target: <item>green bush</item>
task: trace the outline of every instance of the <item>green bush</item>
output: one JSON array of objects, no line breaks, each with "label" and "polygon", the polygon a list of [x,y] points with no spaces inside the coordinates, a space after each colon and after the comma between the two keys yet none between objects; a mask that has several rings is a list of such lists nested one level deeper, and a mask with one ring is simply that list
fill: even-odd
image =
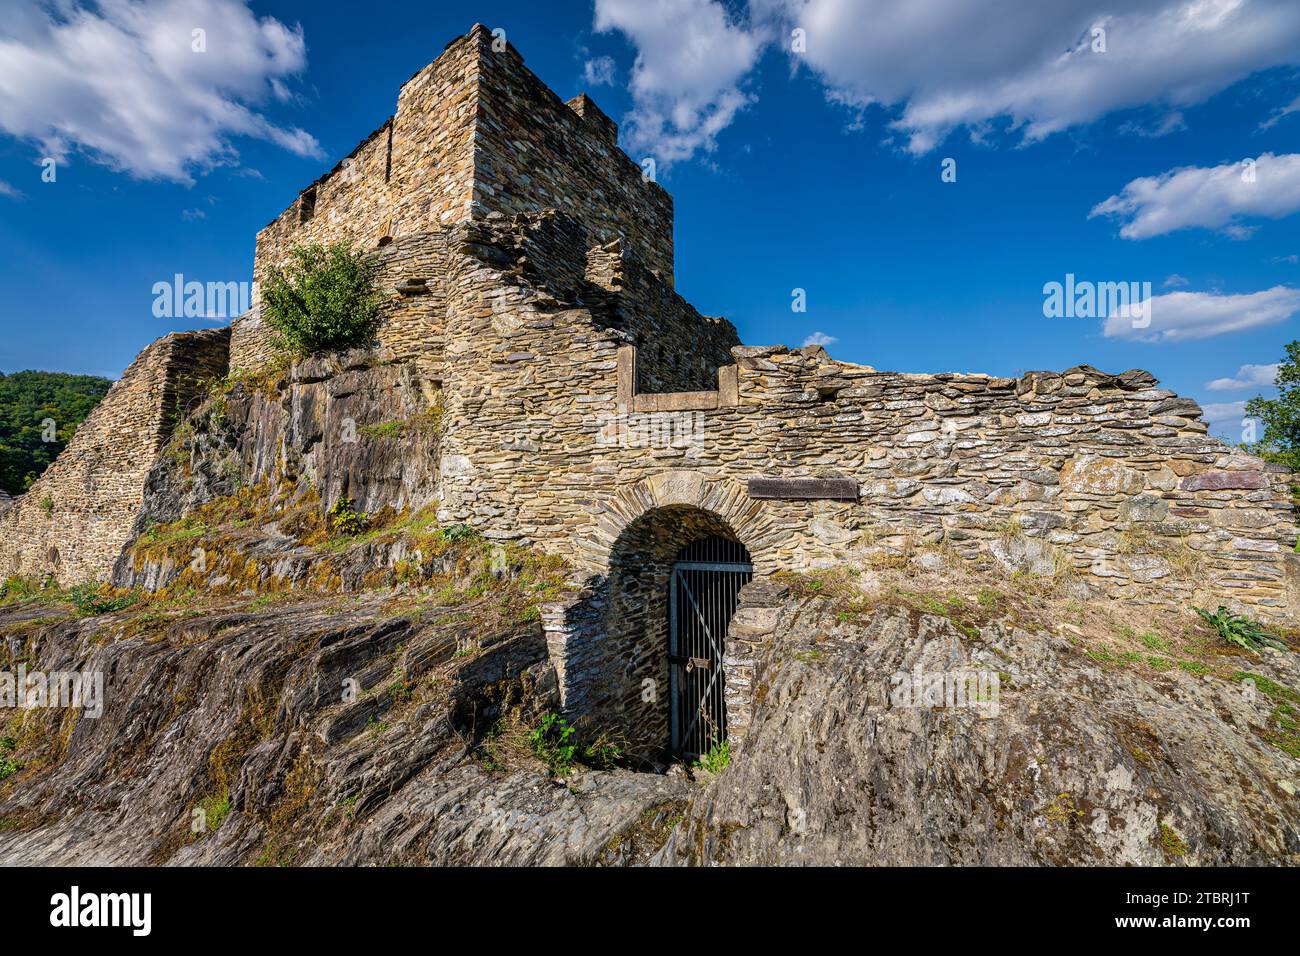
[{"label": "green bush", "polygon": [[93,616],[121,611],[138,603],[139,599],[136,594],[105,594],[100,585],[90,583],[73,586],[67,593],[67,598],[74,606],[79,616]]},{"label": "green bush", "polygon": [[267,322],[276,336],[278,346],[296,357],[368,344],[373,340],[379,321],[379,308],[382,298],[376,286],[378,259],[354,250],[345,243],[327,245],[315,244],[294,247],[290,252],[290,262],[284,270],[273,270],[263,288]]},{"label": "green bush", "polygon": [[356,511],[354,499],[346,497],[341,497],[328,512],[331,526],[336,533],[351,536],[359,535],[366,529],[367,519],[365,515]]},{"label": "green bush", "polygon": [[1244,649],[1255,651],[1265,645],[1285,650],[1286,645],[1264,630],[1260,624],[1242,615],[1233,614],[1225,606],[1219,606],[1213,614],[1201,608],[1193,609],[1228,642]]}]

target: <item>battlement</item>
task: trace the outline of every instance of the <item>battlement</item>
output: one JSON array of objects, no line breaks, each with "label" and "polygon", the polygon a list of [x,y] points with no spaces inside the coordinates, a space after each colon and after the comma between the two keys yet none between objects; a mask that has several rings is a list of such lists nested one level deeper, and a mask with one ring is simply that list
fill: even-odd
[{"label": "battlement", "polygon": [[300,192],[296,200],[258,234],[254,273],[260,283],[296,243],[347,241],[372,250],[397,239],[433,232],[448,226],[497,213],[508,216],[556,209],[580,222],[594,245],[617,240],[671,286],[673,270],[673,210],[671,197],[660,185],[644,179],[640,167],[617,147],[617,126],[584,92],[565,103],[526,67],[519,51],[478,24],[466,34],[451,41],[440,56],[400,87],[396,112],[327,173]]}]

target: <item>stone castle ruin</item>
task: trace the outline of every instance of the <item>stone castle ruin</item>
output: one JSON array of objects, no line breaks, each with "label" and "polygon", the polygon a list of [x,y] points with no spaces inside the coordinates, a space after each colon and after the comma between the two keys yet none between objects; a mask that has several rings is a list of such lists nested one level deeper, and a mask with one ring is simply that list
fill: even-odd
[{"label": "stone castle ruin", "polygon": [[[347,241],[378,253],[386,301],[376,349],[302,361],[284,373],[280,397],[249,419],[231,447],[247,482],[291,472],[311,478],[326,508],[346,495],[366,511],[437,504],[438,519],[563,555],[589,576],[580,592],[547,610],[544,625],[565,708],[572,713],[617,713],[639,735],[692,751],[692,708],[675,703],[687,690],[715,710],[707,719],[741,733],[749,709],[748,642],[763,640],[762,620],[729,621],[736,581],[876,559],[922,561],[936,550],[1030,574],[1069,575],[1079,597],[1158,604],[1223,603],[1268,620],[1290,611],[1296,527],[1287,473],[1209,437],[1197,403],[1162,389],[1148,372],[1104,373],[1088,366],[1007,378],[978,374],[899,374],[833,360],[822,347],[743,346],[729,321],[701,314],[673,290],[673,200],[617,146],[617,127],[585,94],[564,103],[527,69],[520,54],[477,25],[401,87],[394,115],[258,234],[254,272],[259,281],[299,243]],[[32,490],[0,516],[0,571],[54,577],[62,583],[110,579],[123,549],[159,510],[149,502],[164,450],[204,379],[270,368],[274,355],[258,303],[228,330],[170,335],[144,350]],[[347,423],[371,423],[436,407],[441,420],[436,442],[404,442],[382,468],[364,449],[344,446]],[[644,699],[647,680],[673,686],[672,702]]]}]

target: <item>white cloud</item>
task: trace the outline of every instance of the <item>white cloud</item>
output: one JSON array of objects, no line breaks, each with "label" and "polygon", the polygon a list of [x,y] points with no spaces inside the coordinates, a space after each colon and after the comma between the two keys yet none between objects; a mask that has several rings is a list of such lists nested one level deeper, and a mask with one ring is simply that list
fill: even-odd
[{"label": "white cloud", "polygon": [[1227,403],[1210,403],[1202,406],[1203,413],[1202,418],[1205,423],[1212,428],[1230,424],[1238,427],[1245,415],[1245,400]]},{"label": "white cloud", "polygon": [[1151,177],[1142,177],[1129,182],[1121,192],[1095,205],[1088,218],[1104,215],[1115,216],[1124,221],[1119,234],[1127,239],[1144,239],[1194,227],[1221,229],[1233,238],[1247,238],[1254,229],[1236,221],[1239,217],[1250,216],[1280,218],[1300,211],[1300,154],[1276,155],[1267,152],[1255,160],[1252,168],[1244,161],[1230,162],[1214,167],[1182,167]]},{"label": "white cloud", "polygon": [[1260,124],[1259,129],[1266,130],[1274,126],[1286,116],[1300,112],[1300,96],[1298,96],[1288,104],[1274,110],[1271,116]]},{"label": "white cloud", "polygon": [[591,86],[610,85],[614,84],[615,62],[610,56],[600,56],[585,61],[583,75],[584,81]]},{"label": "white cloud", "polygon": [[1280,365],[1276,363],[1264,365],[1248,364],[1240,367],[1234,377],[1217,379],[1207,383],[1206,388],[1215,391],[1229,391],[1260,387],[1271,387],[1275,385],[1277,375]]},{"label": "white cloud", "polygon": [[837,342],[837,338],[826,334],[817,330],[807,337],[803,343],[803,347],[816,346],[827,347]]},{"label": "white cloud", "polygon": [[[733,20],[720,0],[596,0],[595,29],[622,32],[638,51],[631,78],[635,107],[630,118],[634,144],[653,147],[669,161],[712,149],[717,135],[750,100],[744,81],[766,47],[775,45],[820,79],[830,100],[859,109],[878,104],[893,113],[892,128],[910,152],[927,153],[957,129],[965,128],[976,141],[985,141],[995,125],[1007,125],[1029,143],[1120,110],[1147,107],[1146,113],[1124,123],[1125,132],[1157,137],[1186,127],[1184,111],[1259,70],[1300,62],[1300,6],[1293,0],[1047,0],[907,0],[748,0],[748,22]],[[793,52],[792,30],[803,30],[804,52]],[[1104,52],[1097,52],[1094,30],[1104,30]]]},{"label": "white cloud", "polygon": [[1135,327],[1135,319],[1114,314],[1105,319],[1103,331],[1104,336],[1144,341],[1180,341],[1200,339],[1280,323],[1300,312],[1300,290],[1279,285],[1267,290],[1247,294],[1225,295],[1207,292],[1174,292],[1152,297],[1138,314],[1150,320],[1146,328]]},{"label": "white cloud", "polygon": [[21,200],[25,198],[25,194],[15,186],[3,180],[0,180],[0,196],[2,196],[17,200]]},{"label": "white cloud", "polygon": [[[1171,117],[1258,70],[1300,61],[1300,6],[1292,0],[1064,0],[985,0],[908,0],[750,0],[756,18],[780,22],[783,43],[794,25],[806,31],[806,54],[792,54],[796,62],[806,63],[824,82],[832,99],[854,106],[877,104],[901,110],[893,125],[912,153],[926,153],[961,126],[979,136],[990,122],[1006,120],[1029,143],[1122,109],[1154,105]],[[1094,52],[1094,27],[1105,30],[1105,52]],[[1157,133],[1177,128],[1180,116],[1154,128]]]},{"label": "white cloud", "polygon": [[730,125],[737,113],[751,100],[740,85],[756,63],[763,45],[758,35],[732,20],[724,6],[715,0],[596,0],[594,28],[599,32],[620,31],[637,49],[629,83],[635,106],[626,121],[627,142],[633,151],[646,150],[666,165],[715,148],[716,135]]},{"label": "white cloud", "polygon": [[1185,286],[1189,284],[1189,280],[1185,277],[1176,273],[1167,277],[1162,284],[1162,288],[1175,288]]},{"label": "white cloud", "polygon": [[[36,144],[43,154],[60,160],[78,148],[95,160],[139,178],[191,182],[193,173],[237,161],[232,137],[249,136],[266,140],[301,155],[320,155],[319,143],[301,128],[277,126],[254,109],[260,102],[289,95],[283,81],[306,68],[303,32],[270,17],[256,18],[244,0],[99,0],[90,7],[85,0],[64,0],[6,12],[5,35],[0,38],[0,131]],[[205,30],[206,53],[194,50],[194,30]]]}]

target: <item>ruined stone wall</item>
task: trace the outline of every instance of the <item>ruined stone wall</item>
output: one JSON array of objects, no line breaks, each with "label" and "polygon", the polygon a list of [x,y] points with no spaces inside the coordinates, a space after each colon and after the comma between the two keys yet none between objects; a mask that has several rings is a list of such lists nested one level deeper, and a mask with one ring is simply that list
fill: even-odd
[{"label": "ruined stone wall", "polygon": [[[254,265],[255,305],[260,305],[261,286],[272,269],[284,263],[293,245],[347,241],[369,251],[422,236],[439,236],[447,226],[479,218],[540,216],[549,208],[564,214],[574,265],[580,272],[588,250],[615,240],[647,276],[636,283],[639,291],[662,284],[663,290],[646,293],[643,308],[663,307],[670,325],[689,324],[693,310],[672,293],[672,201],[659,185],[642,180],[640,168],[616,147],[617,128],[584,94],[566,105],[527,69],[512,46],[494,53],[491,32],[479,24],[401,87],[396,113],[258,234]],[[269,341],[255,311],[235,334],[234,365],[251,369],[268,361]],[[683,387],[682,367],[656,372],[669,352],[662,350],[644,356],[648,387]],[[723,341],[730,325],[721,325],[706,358],[686,362],[695,373],[732,343]],[[544,258],[553,269],[561,258],[549,252]],[[642,325],[650,321],[642,312],[636,314]]]},{"label": "ruined stone wall", "polygon": [[[1286,556],[1296,539],[1287,475],[1208,437],[1197,405],[1160,388],[1146,372],[1111,376],[1086,367],[1009,379],[978,375],[906,375],[830,361],[823,349],[735,348],[734,391],[637,397],[617,380],[630,347],[585,307],[548,301],[472,257],[459,264],[448,302],[449,355],[443,509],[447,519],[469,521],[500,537],[521,536],[565,552],[593,570],[604,571],[614,542],[628,524],[655,505],[695,503],[724,517],[754,555],[758,573],[815,567],[882,553],[905,555],[942,542],[970,558],[989,556],[1011,568],[1074,576],[1082,593],[1153,602],[1223,600],[1268,617],[1287,607]],[[860,489],[858,501],[752,499],[747,480],[765,477],[848,478]]]},{"label": "ruined stone wall", "polygon": [[390,118],[332,170],[301,192],[296,201],[257,234],[254,268],[254,277],[258,291],[272,268],[282,267],[290,250],[295,244],[350,242],[374,249],[380,238],[387,235],[390,203],[389,172],[391,137],[393,122]]},{"label": "ruined stone wall", "polygon": [[258,235],[253,274],[259,285],[295,244],[348,241],[373,250],[385,237],[400,238],[436,231],[442,226],[495,212],[510,215],[554,208],[583,223],[592,245],[621,238],[627,250],[671,285],[673,265],[671,196],[654,182],[643,181],[641,169],[616,146],[617,128],[585,94],[566,105],[530,71],[514,47],[494,52],[491,32],[481,25],[451,42],[440,56],[401,87],[396,113],[329,172],[300,193],[298,198]]},{"label": "ruined stone wall", "polygon": [[272,335],[264,320],[264,305],[257,303],[246,313],[233,321],[230,327],[231,333],[229,363],[230,369],[249,372],[265,368],[275,357]]},{"label": "ruined stone wall", "polygon": [[591,302],[597,321],[627,333],[629,342],[637,347],[636,380],[638,391],[649,393],[707,390],[717,388],[717,369],[732,363],[730,349],[741,344],[734,326],[723,317],[704,316],[657,275],[635,259],[628,258],[617,240],[604,247],[595,247],[588,255],[587,277],[594,290],[589,287],[584,301]]},{"label": "ruined stone wall", "polygon": [[169,440],[179,411],[189,407],[209,381],[224,376],[227,366],[229,329],[170,334],[146,348],[85,420],[66,449],[16,505],[0,515],[0,570],[6,575],[54,575],[61,585],[107,580],[117,555],[126,541],[141,504],[145,479]]},{"label": "ruined stone wall", "polygon": [[[498,272],[488,247],[458,244],[451,256],[440,519],[471,524],[493,539],[519,538],[563,555],[596,578],[544,620],[565,711],[588,731],[614,730],[636,750],[666,742],[666,701],[644,698],[644,679],[666,694],[666,556],[680,543],[675,531],[732,534],[750,550],[757,574],[884,561],[921,561],[939,549],[1025,573],[1059,577],[1079,600],[1121,599],[1135,604],[1229,606],[1269,620],[1300,607],[1289,588],[1296,526],[1286,474],[1209,437],[1196,404],[1164,390],[1144,371],[1112,376],[1087,367],[1007,378],[980,375],[907,375],[831,361],[823,349],[736,348],[714,391],[639,395],[633,384],[634,354],[627,335],[601,321],[599,305],[559,301],[514,273]],[[751,498],[750,478],[847,478],[857,490],[856,501]],[[743,733],[753,677],[743,623],[726,645],[725,692],[734,732]],[[662,532],[641,541],[646,526]]]}]

